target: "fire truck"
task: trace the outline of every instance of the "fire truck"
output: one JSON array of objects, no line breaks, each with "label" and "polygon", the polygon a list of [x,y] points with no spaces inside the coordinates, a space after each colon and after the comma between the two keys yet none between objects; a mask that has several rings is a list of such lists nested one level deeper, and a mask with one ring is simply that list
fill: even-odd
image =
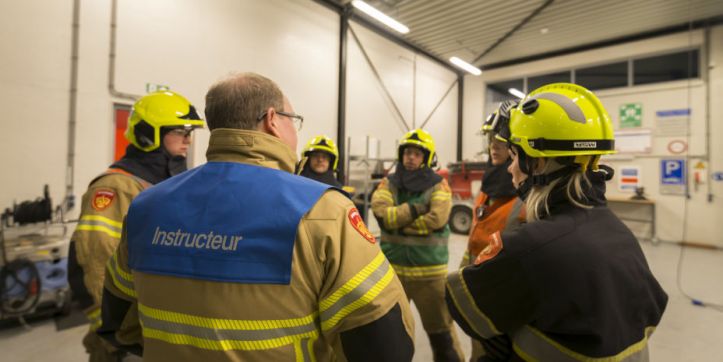
[{"label": "fire truck", "polygon": [[474,201],[479,192],[484,173],[487,163],[476,161],[462,161],[448,164],[446,169],[439,170],[438,174],[445,178],[450,186],[452,192],[453,202],[453,206],[450,214],[449,225],[453,232],[461,234],[468,234],[472,223],[473,216]]}]

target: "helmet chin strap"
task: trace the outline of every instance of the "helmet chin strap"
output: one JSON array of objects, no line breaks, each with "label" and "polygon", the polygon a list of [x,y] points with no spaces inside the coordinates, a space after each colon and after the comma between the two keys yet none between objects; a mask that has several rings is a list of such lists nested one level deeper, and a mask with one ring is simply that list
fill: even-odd
[{"label": "helmet chin strap", "polygon": [[515,146],[518,156],[518,163],[521,172],[528,176],[525,180],[516,185],[518,197],[524,201],[527,197],[533,186],[544,186],[548,185],[555,180],[564,177],[581,168],[587,169],[591,162],[593,167],[597,168],[597,159],[591,159],[589,156],[584,159],[581,158],[578,164],[578,158],[570,164],[566,165],[561,168],[550,173],[537,175],[532,173],[537,166],[539,161],[535,158],[530,157],[520,148]]}]

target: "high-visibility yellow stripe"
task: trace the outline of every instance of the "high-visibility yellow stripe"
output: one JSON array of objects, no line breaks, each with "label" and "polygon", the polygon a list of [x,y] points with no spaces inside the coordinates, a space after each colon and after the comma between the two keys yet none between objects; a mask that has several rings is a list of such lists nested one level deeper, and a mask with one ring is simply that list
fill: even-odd
[{"label": "high-visibility yellow stripe", "polygon": [[107,266],[107,268],[110,272],[111,278],[112,276],[113,285],[126,295],[133,298],[136,298],[136,294],[134,289],[130,289],[122,284],[121,283],[118,279],[119,277],[113,272],[109,266]]},{"label": "high-visibility yellow stripe", "polygon": [[169,343],[179,345],[190,345],[202,349],[223,351],[232,350],[260,350],[277,348],[294,343],[301,338],[312,338],[318,336],[318,331],[313,331],[294,336],[286,336],[272,339],[257,341],[225,340],[210,340],[183,334],[179,334],[167,332],[143,326],[142,331],[144,337],[156,339]]},{"label": "high-visibility yellow stripe", "polygon": [[447,291],[451,298],[456,309],[462,316],[466,320],[468,325],[479,335],[484,338],[490,338],[502,334],[491,321],[476,305],[472,296],[468,289],[463,276],[463,269],[449,275],[447,279]]},{"label": "high-visibility yellow stripe", "polygon": [[116,251],[112,256],[112,258],[115,264],[117,273],[118,273],[120,277],[121,277],[127,281],[132,282],[130,283],[134,282],[134,278],[132,274],[127,272],[123,269],[121,268],[119,263],[118,260],[118,255]]},{"label": "high-visibility yellow stripe", "polygon": [[386,209],[387,211],[387,216],[386,221],[385,219],[388,228],[396,228],[397,224],[397,211],[398,211],[397,207],[390,207]]},{"label": "high-visibility yellow stripe", "polygon": [[91,312],[87,313],[86,314],[87,317],[90,323],[90,329],[93,331],[97,329],[102,323],[101,316],[101,312],[100,308],[94,308]]},{"label": "high-visibility yellow stripe", "polygon": [[448,271],[446,265],[439,265],[423,267],[411,267],[396,265],[392,265],[395,271],[399,276],[412,277],[442,276],[446,275]]},{"label": "high-visibility yellow stripe", "polygon": [[377,269],[386,260],[384,255],[381,251],[377,253],[375,258],[353,277],[328,297],[322,300],[320,304],[320,309],[322,312],[326,310],[338,301],[342,297],[352,291],[371,275],[373,271]]},{"label": "high-visibility yellow stripe", "polygon": [[263,330],[284,328],[301,326],[313,323],[318,313],[312,314],[304,317],[291,319],[269,320],[245,320],[223,319],[203,317],[153,308],[139,303],[138,308],[139,312],[144,314],[152,318],[164,321],[206,328],[213,329],[238,330]]},{"label": "high-visibility yellow stripe", "polygon": [[421,235],[425,235],[429,233],[429,231],[427,227],[423,217],[420,217],[415,221],[419,230]]},{"label": "high-visibility yellow stripe", "polygon": [[394,207],[392,210],[392,215],[394,228],[398,226],[398,207]]},{"label": "high-visibility yellow stripe", "polygon": [[311,361],[312,362],[316,362],[315,354],[314,352],[313,345],[316,339],[316,337],[311,337],[313,338],[309,338],[308,342],[306,347],[309,353],[309,354]]},{"label": "high-visibility yellow stripe", "polygon": [[296,357],[296,362],[316,362],[315,354],[313,350],[313,344],[317,338],[313,337],[310,338],[298,340],[294,342],[294,346]]},{"label": "high-visibility yellow stripe", "polygon": [[98,221],[106,223],[110,225],[118,228],[122,228],[122,222],[98,215],[84,215],[80,217],[81,222],[83,220]]},{"label": "high-visibility yellow stripe", "polygon": [[295,340],[294,343],[294,347],[296,359],[294,360],[297,362],[305,362],[303,357],[304,357],[302,342],[301,340]]},{"label": "high-visibility yellow stripe", "polygon": [[97,231],[102,232],[114,238],[119,238],[121,237],[121,233],[110,228],[105,226],[99,225],[81,225],[79,224],[76,228],[76,230]]},{"label": "high-visibility yellow stripe", "polygon": [[450,197],[452,196],[433,196],[431,199],[431,201],[445,201],[453,199]]},{"label": "high-visibility yellow stripe", "polygon": [[131,287],[133,284],[133,280],[132,275],[120,269],[117,260],[117,253],[114,253],[113,257],[106,263],[106,267],[112,279],[114,286],[129,297],[136,298],[136,294],[135,289]]},{"label": "high-visibility yellow stripe", "polygon": [[100,317],[101,310],[99,309],[101,308],[95,308],[90,312],[86,313],[86,316],[90,319],[95,319]]},{"label": "high-visibility yellow stripe", "polygon": [[625,362],[644,361],[648,360],[647,346],[649,337],[655,330],[655,326],[645,327],[643,339],[631,345],[621,352],[615,355],[597,358],[584,355],[571,350],[565,347],[551,339],[538,330],[528,325],[519,330],[513,337],[513,348],[517,354],[527,361],[549,360],[562,361],[617,362],[627,361]]},{"label": "high-visibility yellow stripe", "polygon": [[354,311],[368,304],[376,298],[390,283],[393,280],[394,274],[393,268],[389,268],[383,278],[378,282],[366,293],[359,299],[343,308],[333,317],[322,322],[322,330],[328,330],[332,328],[342,319]]}]

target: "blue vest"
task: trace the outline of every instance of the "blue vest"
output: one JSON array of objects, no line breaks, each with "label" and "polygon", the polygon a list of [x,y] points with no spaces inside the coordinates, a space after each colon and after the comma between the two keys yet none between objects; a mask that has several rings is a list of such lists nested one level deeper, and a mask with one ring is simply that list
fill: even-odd
[{"label": "blue vest", "polygon": [[294,242],[299,222],[329,187],[321,183],[274,169],[231,162],[210,162],[160,183],[139,194],[131,203],[126,222],[130,269],[147,273],[226,282],[270,284],[289,284]]}]

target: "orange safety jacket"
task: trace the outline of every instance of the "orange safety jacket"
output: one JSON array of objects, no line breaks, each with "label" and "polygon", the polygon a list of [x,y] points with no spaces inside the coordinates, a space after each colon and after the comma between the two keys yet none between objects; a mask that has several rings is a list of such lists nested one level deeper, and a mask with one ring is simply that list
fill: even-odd
[{"label": "orange safety jacket", "polygon": [[492,200],[488,206],[487,204],[489,197],[486,193],[480,192],[475,201],[473,216],[473,225],[470,231],[468,242],[467,250],[469,261],[473,261],[479,254],[483,250],[489,245],[495,232],[500,232],[509,228],[514,228],[525,221],[524,203],[516,196],[499,198]]}]

